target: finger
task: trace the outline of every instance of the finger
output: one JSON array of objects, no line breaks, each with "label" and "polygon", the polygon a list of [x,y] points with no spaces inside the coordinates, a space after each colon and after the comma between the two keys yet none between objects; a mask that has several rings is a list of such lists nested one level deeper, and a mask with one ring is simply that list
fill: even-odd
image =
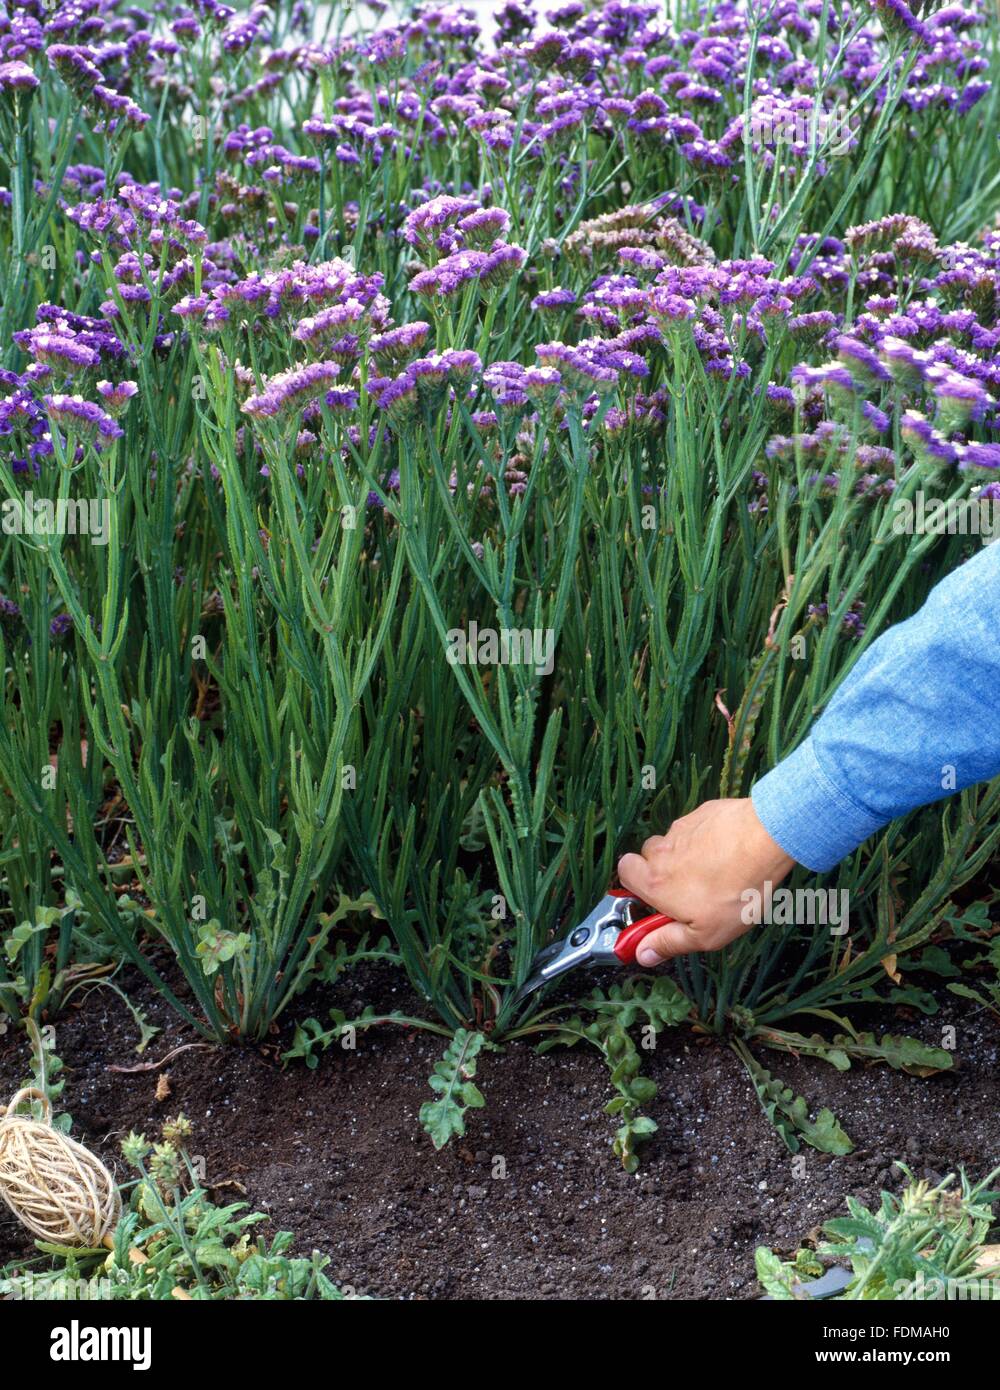
[{"label": "finger", "polygon": [[642,846],[641,853],[644,858],[648,858],[650,854],[658,852],[666,845],[667,841],[666,836],[662,835],[655,835],[646,839]]},{"label": "finger", "polygon": [[700,942],[697,933],[690,924],[671,922],[651,933],[641,941],[636,954],[636,962],[642,966],[652,967],[672,958],[705,949],[704,942]]},{"label": "finger", "polygon": [[650,896],[653,886],[653,872],[648,861],[640,855],[632,853],[622,856],[618,863],[618,877],[623,887],[640,899],[654,906],[658,906]]}]

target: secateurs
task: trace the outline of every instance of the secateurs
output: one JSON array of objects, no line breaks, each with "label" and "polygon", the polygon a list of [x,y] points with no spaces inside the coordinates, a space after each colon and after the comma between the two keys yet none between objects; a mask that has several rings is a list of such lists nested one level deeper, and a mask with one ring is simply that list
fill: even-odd
[{"label": "secateurs", "polygon": [[569,970],[594,966],[633,963],[639,943],[653,931],[674,920],[665,914],[655,913],[633,920],[633,908],[644,906],[643,902],[625,889],[611,889],[584,920],[570,930],[568,934],[537,952],[532,962],[532,972],[515,997],[515,1003],[519,1003],[530,994]]}]

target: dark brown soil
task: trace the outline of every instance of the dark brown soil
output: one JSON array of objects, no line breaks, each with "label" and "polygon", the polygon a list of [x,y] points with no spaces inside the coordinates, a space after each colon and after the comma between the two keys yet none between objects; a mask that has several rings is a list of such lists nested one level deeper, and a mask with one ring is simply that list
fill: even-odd
[{"label": "dark brown soil", "polygon": [[[809,1151],[796,1163],[763,1116],[743,1066],[726,1046],[679,1029],[664,1034],[646,1066],[661,1088],[649,1111],[659,1124],[637,1176],[626,1175],[609,1149],[615,1123],[602,1113],[611,1092],[598,1054],[578,1049],[537,1056],[527,1042],[483,1055],[478,1075],[488,1108],[469,1114],[468,1137],[437,1154],[417,1122],[430,1071],[444,1044],[430,1035],[386,1027],[358,1034],[357,1051],[330,1050],[315,1071],[276,1063],[277,1049],[219,1048],[186,1051],[168,1065],[170,1098],[156,1100],[158,1072],[120,1075],[107,1068],[159,1057],[194,1036],[143,985],[134,983],[134,997],[163,1028],[139,1059],[134,1025],[117,997],[100,990],[57,1022],[56,1051],[67,1065],[60,1105],[74,1116],[74,1134],[113,1159],[118,1140],[132,1129],[154,1136],[163,1117],[183,1111],[196,1125],[193,1143],[217,1202],[244,1199],[295,1235],[300,1252],[318,1248],[331,1257],[330,1273],[356,1290],[391,1298],[727,1299],[757,1297],[752,1253],[759,1243],[790,1251],[823,1220],[842,1212],[845,1194],[873,1201],[881,1187],[900,1187],[896,1158],[934,1178],[963,1164],[977,1177],[1000,1160],[996,1075],[1000,1025],[986,1012],[949,1000],[935,1019],[902,1020],[887,1010],[877,1026],[940,1043],[945,1022],[957,1026],[957,1071],[919,1080],[880,1067],[840,1074],[826,1064],[763,1052],[763,1062],[816,1106],[831,1107],[857,1145],[848,1157],[832,1158]],[[321,1018],[331,1005],[414,1008],[401,977],[372,974],[302,1002]],[[12,1092],[27,1072],[24,1035],[10,1030],[0,1041],[0,1089]],[[11,1217],[0,1218],[0,1264],[30,1253],[30,1243]],[[290,1024],[277,1042],[287,1047]]]}]

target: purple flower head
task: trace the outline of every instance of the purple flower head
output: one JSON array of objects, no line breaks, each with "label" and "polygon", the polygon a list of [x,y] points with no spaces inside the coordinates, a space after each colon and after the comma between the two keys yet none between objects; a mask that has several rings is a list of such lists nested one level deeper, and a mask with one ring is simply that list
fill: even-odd
[{"label": "purple flower head", "polygon": [[869,382],[875,384],[890,381],[890,373],[880,361],[875,353],[857,340],[843,334],[836,341],[837,356],[847,367]]},{"label": "purple flower head", "polygon": [[271,377],[261,393],[252,395],[243,403],[242,411],[255,419],[268,419],[282,416],[293,410],[299,411],[325,394],[342,370],[340,362],[320,361],[301,367],[295,367]]},{"label": "purple flower head", "polygon": [[541,366],[554,368],[560,373],[564,387],[577,395],[603,394],[617,387],[619,377],[618,372],[614,367],[603,365],[597,359],[599,353],[582,344],[574,348],[559,341],[536,346],[535,351]]},{"label": "purple flower head", "polygon": [[31,353],[35,360],[66,376],[70,376],[100,363],[100,353],[80,340],[72,331],[60,332],[43,325],[27,331],[14,334],[14,341],[26,351]]},{"label": "purple flower head", "polygon": [[0,633],[8,638],[15,633],[20,624],[21,616],[21,611],[18,604],[4,595],[0,595]]},{"label": "purple flower head", "polygon": [[839,321],[838,316],[829,310],[819,310],[793,316],[787,320],[788,331],[795,339],[807,345],[820,342],[836,327]]},{"label": "purple flower head", "polygon": [[904,0],[875,0],[874,7],[886,33],[890,35],[928,44],[932,42],[931,37],[926,27],[918,20]]},{"label": "purple flower head", "polygon": [[384,333],[373,335],[369,341],[369,347],[378,372],[389,372],[395,370],[398,365],[419,354],[425,345],[430,331],[430,325],[422,321],[417,321],[388,330]]},{"label": "purple flower head", "polygon": [[766,388],[765,393],[766,400],[776,413],[788,414],[794,412],[795,402],[795,394],[791,388],[774,383],[769,383]]},{"label": "purple flower head", "polygon": [[891,420],[889,415],[869,402],[865,400],[862,404],[862,416],[868,426],[877,434],[886,434],[891,427]]},{"label": "purple flower head", "polygon": [[404,222],[403,231],[404,238],[411,246],[428,249],[434,246],[441,231],[480,209],[478,203],[470,199],[440,195],[429,200],[409,213]]},{"label": "purple flower head", "polygon": [[472,379],[482,371],[482,363],[478,354],[472,350],[456,349],[451,349],[442,354],[442,360],[445,365],[451,381],[458,386],[467,386]]},{"label": "purple flower head", "polygon": [[518,53],[529,65],[545,70],[553,67],[559,62],[569,45],[569,41],[563,33],[556,29],[539,35],[520,46]]},{"label": "purple flower head", "polygon": [[477,209],[457,222],[457,229],[466,245],[471,247],[486,248],[506,236],[512,223],[509,214],[501,208]]},{"label": "purple flower head", "polygon": [[116,384],[103,380],[96,383],[96,388],[110,414],[114,417],[120,416],[127,407],[130,399],[136,395],[138,390],[137,384],[133,381],[124,381]]},{"label": "purple flower head", "polygon": [[189,295],[184,296],[173,305],[171,312],[176,315],[183,318],[202,318],[210,308],[212,302],[208,295],[203,294],[196,296]]},{"label": "purple flower head", "polygon": [[370,380],[367,387],[380,409],[384,410],[397,428],[402,428],[417,417],[419,411],[416,378],[408,368],[394,380]]},{"label": "purple flower head", "polygon": [[490,251],[460,250],[453,253],[433,267],[417,273],[410,281],[411,290],[433,301],[449,297],[472,283],[477,283],[484,294],[505,285],[525,262],[526,256],[522,248],[500,242]]},{"label": "purple flower head", "polygon": [[368,308],[357,299],[348,299],[346,303],[329,306],[315,315],[301,319],[292,332],[292,338],[307,345],[313,353],[346,363],[356,359],[359,354],[359,333],[366,333],[368,324]]},{"label": "purple flower head", "polygon": [[956,458],[956,448],[918,411],[908,410],[903,413],[901,424],[901,435],[918,459],[934,464],[941,465],[954,463]]},{"label": "purple flower head", "polygon": [[532,299],[531,307],[537,311],[558,310],[573,306],[576,302],[576,296],[572,291],[558,287],[550,290],[541,292]]},{"label": "purple flower head", "polygon": [[408,377],[417,387],[418,396],[421,400],[439,404],[449,380],[449,364],[444,354],[432,354],[426,357],[417,358],[405,369],[404,376]]},{"label": "purple flower head", "polygon": [[495,245],[487,256],[480,271],[480,281],[486,287],[494,289],[504,285],[523,267],[527,258],[523,249],[517,246],[500,243]]},{"label": "purple flower head", "polygon": [[627,246],[619,248],[618,255],[619,259],[627,266],[634,267],[638,270],[655,274],[669,264],[667,258],[656,251],[649,248],[634,246]]},{"label": "purple flower head", "polygon": [[804,396],[814,389],[820,389],[834,392],[841,395],[854,396],[855,384],[851,374],[846,367],[838,363],[831,362],[815,367],[801,363],[793,369],[791,375],[793,386]]},{"label": "purple flower head", "polygon": [[57,394],[43,396],[43,403],[52,421],[66,433],[91,441],[98,449],[105,443],[113,441],[121,437],[124,433],[111,416],[94,403],[85,401],[80,395]]},{"label": "purple flower head", "polygon": [[51,621],[49,627],[50,638],[54,643],[59,641],[73,628],[73,621],[70,615],[66,613],[62,613],[55,616]]},{"label": "purple flower head", "polygon": [[649,293],[649,307],[653,317],[665,327],[671,327],[695,318],[696,306],[693,301],[672,291],[665,286],[657,286]]},{"label": "purple flower head", "polygon": [[486,367],[483,373],[483,384],[490,393],[501,414],[508,414],[513,411],[520,412],[529,402],[524,380],[525,370],[521,364],[509,361],[497,361]]},{"label": "purple flower head", "polygon": [[718,143],[703,139],[698,139],[682,144],[680,148],[681,154],[695,170],[717,177],[725,174],[732,166],[733,162]]},{"label": "purple flower head", "polygon": [[947,434],[965,426],[972,420],[981,420],[988,405],[993,403],[991,398],[980,382],[940,363],[935,363],[927,368],[925,376],[937,403],[937,423]]},{"label": "purple flower head", "polygon": [[9,100],[18,95],[29,96],[39,85],[39,80],[29,65],[19,60],[0,62],[0,99]]},{"label": "purple flower head", "polygon": [[558,399],[562,377],[560,371],[551,366],[527,367],[522,378],[525,391],[528,395],[539,407],[550,406]]},{"label": "purple flower head", "polygon": [[462,250],[448,256],[434,267],[418,272],[410,281],[410,290],[431,300],[449,297],[471,282],[478,282],[487,255],[480,251]]},{"label": "purple flower head", "polygon": [[96,55],[92,49],[74,45],[55,44],[48,47],[47,56],[50,64],[78,99],[86,99],[101,83],[101,70],[93,60]]},{"label": "purple flower head", "polygon": [[919,386],[930,362],[929,354],[914,348],[910,343],[890,333],[882,341],[880,347],[880,355],[896,383],[911,389]]},{"label": "purple flower head", "polygon": [[360,399],[360,394],[357,389],[346,385],[336,385],[327,392],[323,398],[325,405],[336,414],[350,413],[357,409]]},{"label": "purple flower head", "polygon": [[[974,442],[957,447],[958,465],[961,469],[976,468],[985,468],[994,470],[1000,468],[1000,445],[978,443]],[[991,484],[981,490],[980,498],[988,492],[991,499],[996,499],[1000,494],[1000,485]]]}]

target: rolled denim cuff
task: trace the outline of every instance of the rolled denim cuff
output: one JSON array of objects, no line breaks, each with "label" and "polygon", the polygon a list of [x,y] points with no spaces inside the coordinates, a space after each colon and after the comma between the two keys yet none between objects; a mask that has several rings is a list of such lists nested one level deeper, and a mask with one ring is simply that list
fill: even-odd
[{"label": "rolled denim cuff", "polygon": [[758,817],[768,834],[792,858],[810,870],[822,872],[832,868],[887,822],[852,800],[820,766],[811,736],[773,769],[756,782],[751,791],[751,799]]}]

